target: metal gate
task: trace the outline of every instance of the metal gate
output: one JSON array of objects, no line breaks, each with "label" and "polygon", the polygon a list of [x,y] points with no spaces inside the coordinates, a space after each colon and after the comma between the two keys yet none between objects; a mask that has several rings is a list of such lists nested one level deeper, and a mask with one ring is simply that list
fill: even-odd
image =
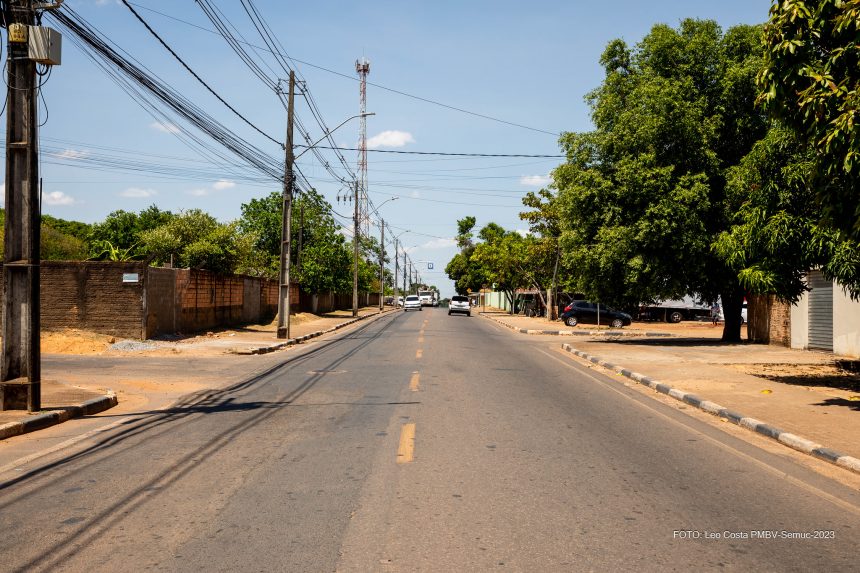
[{"label": "metal gate", "polygon": [[833,283],[823,278],[819,271],[811,271],[808,277],[809,285],[812,289],[809,294],[809,348],[833,351]]}]

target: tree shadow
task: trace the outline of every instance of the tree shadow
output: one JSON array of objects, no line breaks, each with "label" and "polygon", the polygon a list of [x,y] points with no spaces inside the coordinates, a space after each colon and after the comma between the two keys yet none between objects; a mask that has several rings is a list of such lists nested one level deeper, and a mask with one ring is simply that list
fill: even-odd
[{"label": "tree shadow", "polygon": [[818,406],[837,406],[846,407],[852,410],[856,411],[860,411],[860,401],[853,401],[841,398],[830,398],[821,402],[813,405]]}]

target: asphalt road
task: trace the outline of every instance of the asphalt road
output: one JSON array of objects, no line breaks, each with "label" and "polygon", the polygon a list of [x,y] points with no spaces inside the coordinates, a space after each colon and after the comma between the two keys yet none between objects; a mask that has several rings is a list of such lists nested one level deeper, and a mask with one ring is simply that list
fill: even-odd
[{"label": "asphalt road", "polygon": [[525,338],[477,317],[448,316],[441,310],[385,315],[336,338],[314,343],[303,357],[288,353],[271,371],[218,391],[190,396],[173,410],[120,419],[115,427],[30,464],[0,484],[0,558],[6,571],[519,571],[650,570],[856,571],[855,535],[860,529],[860,496],[856,491],[687,415],[582,366],[557,350],[559,343]]}]

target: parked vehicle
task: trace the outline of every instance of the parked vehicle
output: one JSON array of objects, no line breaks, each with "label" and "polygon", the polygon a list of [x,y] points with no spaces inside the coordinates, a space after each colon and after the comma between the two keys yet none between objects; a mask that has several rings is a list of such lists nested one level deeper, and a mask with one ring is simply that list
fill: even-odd
[{"label": "parked vehicle", "polygon": [[567,326],[575,326],[580,323],[597,324],[599,319],[599,324],[606,324],[614,328],[620,328],[626,325],[630,325],[632,321],[632,317],[628,314],[597,303],[585,301],[574,301],[565,308],[560,318]]},{"label": "parked vehicle", "polygon": [[423,310],[420,300],[418,295],[408,295],[405,300],[404,307],[404,312],[411,310]]},{"label": "parked vehicle", "polygon": [[653,304],[643,304],[639,310],[639,320],[656,320],[677,323],[683,320],[707,320],[710,316],[710,305],[697,302],[693,297],[687,296],[682,299],[668,300],[659,301]]},{"label": "parked vehicle", "polygon": [[448,308],[448,315],[455,313],[463,313],[470,317],[471,311],[471,305],[468,297],[459,295],[455,295],[450,300]]}]

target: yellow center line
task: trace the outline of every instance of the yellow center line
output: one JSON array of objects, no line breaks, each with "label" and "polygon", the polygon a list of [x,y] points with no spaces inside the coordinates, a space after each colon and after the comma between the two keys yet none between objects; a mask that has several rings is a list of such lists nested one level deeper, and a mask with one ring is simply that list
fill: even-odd
[{"label": "yellow center line", "polygon": [[402,427],[397,454],[397,464],[403,464],[413,462],[414,456],[415,428],[415,423],[406,423]]},{"label": "yellow center line", "polygon": [[423,354],[423,350],[421,349],[417,349],[416,354],[416,359],[417,359],[421,358]]},{"label": "yellow center line", "polygon": [[409,386],[410,390],[414,392],[419,390],[420,376],[419,372],[415,371],[412,375]]},{"label": "yellow center line", "polygon": [[419,336],[418,341],[419,343],[423,343],[424,342],[424,338],[423,336]]}]

